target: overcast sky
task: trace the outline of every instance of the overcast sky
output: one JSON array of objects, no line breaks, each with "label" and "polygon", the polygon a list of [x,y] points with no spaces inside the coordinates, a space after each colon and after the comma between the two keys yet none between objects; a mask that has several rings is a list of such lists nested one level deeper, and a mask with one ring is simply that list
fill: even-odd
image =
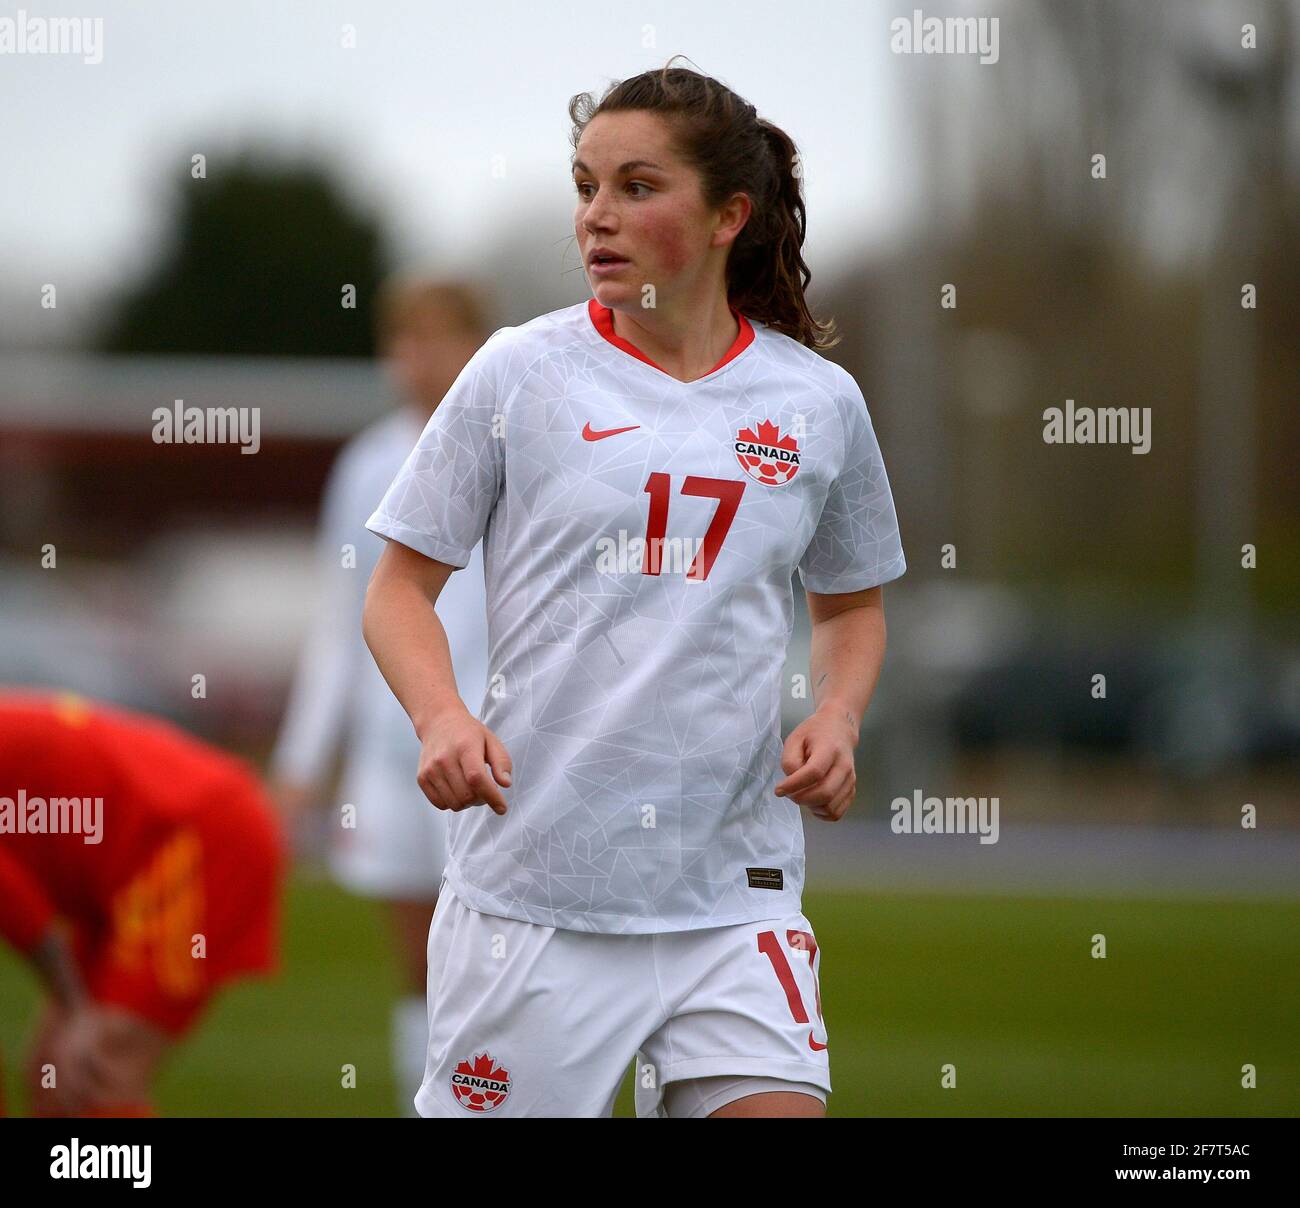
[{"label": "overcast sky", "polygon": [[[861,0],[791,3],[787,0],[612,0],[487,0],[466,4],[396,0],[300,2],[237,0],[199,6],[163,0],[70,6],[33,0],[23,7],[31,16],[103,15],[102,62],[91,66],[70,55],[0,54],[0,144],[5,181],[0,193],[0,257],[5,267],[0,305],[12,339],[32,320],[27,305],[13,306],[48,280],[58,282],[64,316],[85,310],[103,287],[119,285],[149,257],[166,210],[165,174],[185,176],[192,151],[206,152],[211,177],[227,154],[255,139],[298,150],[315,147],[334,162],[347,186],[388,218],[405,254],[435,265],[469,269],[493,240],[518,238],[521,212],[554,214],[554,227],[536,232],[560,256],[571,227],[567,101],[571,95],[658,66],[679,51],[745,96],[792,135],[804,155],[810,218],[808,261],[833,276],[835,256],[846,247],[884,238],[905,209],[909,167],[907,116],[899,111],[898,75],[908,62],[889,52],[889,20],[908,7]],[[356,28],[356,49],[340,46],[347,24]],[[493,156],[504,156],[505,178],[492,176]]]}]

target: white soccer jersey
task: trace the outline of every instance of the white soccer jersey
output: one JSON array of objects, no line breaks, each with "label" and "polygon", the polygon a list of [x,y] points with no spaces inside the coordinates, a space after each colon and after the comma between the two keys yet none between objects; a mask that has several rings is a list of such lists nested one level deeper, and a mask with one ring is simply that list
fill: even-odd
[{"label": "white soccer jersey", "polygon": [[792,625],[792,572],[814,593],[846,593],[885,583],[903,574],[905,562],[886,472],[861,392],[848,372],[780,332],[743,319],[736,343],[712,373],[688,384],[673,378],[613,333],[611,312],[593,299],[496,332],[466,365],[367,524],[371,530],[448,564],[463,565],[483,538],[491,681],[480,716],[511,754],[513,771],[504,818],[483,807],[452,814],[447,880],[473,910],[569,929],[621,933],[687,930],[797,914],[805,863],[799,805],[773,792],[780,779],[782,669]]},{"label": "white soccer jersey", "polygon": [[[420,746],[408,717],[386,684],[363,640],[361,623],[366,587],[384,544],[365,528],[365,520],[420,437],[421,419],[404,405],[369,426],[346,443],[332,467],[324,493],[316,552],[322,575],[320,599],[302,651],[284,720],[271,763],[275,774],[293,781],[317,782],[328,768],[340,739],[346,752],[340,792],[358,810],[355,830],[340,832],[333,857],[336,870],[355,890],[385,896],[432,896],[441,877],[442,821],[414,781]],[[436,607],[448,634],[458,686],[468,699],[481,699],[487,675],[487,630],[480,550],[476,549],[469,568],[452,576]],[[355,548],[355,566],[343,565],[344,545]]]}]

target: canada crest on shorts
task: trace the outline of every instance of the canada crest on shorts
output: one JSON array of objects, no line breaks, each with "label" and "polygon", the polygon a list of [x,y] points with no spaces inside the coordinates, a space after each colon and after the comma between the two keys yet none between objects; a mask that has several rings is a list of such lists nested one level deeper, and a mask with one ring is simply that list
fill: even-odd
[{"label": "canada crest on shorts", "polygon": [[473,1113],[488,1113],[499,1107],[508,1097],[512,1084],[508,1071],[501,1067],[489,1053],[484,1052],[474,1056],[472,1061],[461,1060],[452,1073],[450,1079],[452,1090],[459,1104]]},{"label": "canada crest on shorts", "polygon": [[777,425],[766,419],[755,425],[740,428],[735,437],[735,452],[740,465],[749,476],[766,485],[778,486],[788,484],[799,470],[800,456],[798,441],[791,435],[783,435]]}]

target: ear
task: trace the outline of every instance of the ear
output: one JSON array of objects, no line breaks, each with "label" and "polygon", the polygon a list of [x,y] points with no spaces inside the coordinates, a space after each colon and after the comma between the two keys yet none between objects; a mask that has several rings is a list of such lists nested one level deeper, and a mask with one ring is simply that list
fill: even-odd
[{"label": "ear", "polygon": [[734,242],[750,218],[753,208],[749,196],[742,192],[736,192],[718,208],[713,238],[711,242],[711,246],[726,246]]}]

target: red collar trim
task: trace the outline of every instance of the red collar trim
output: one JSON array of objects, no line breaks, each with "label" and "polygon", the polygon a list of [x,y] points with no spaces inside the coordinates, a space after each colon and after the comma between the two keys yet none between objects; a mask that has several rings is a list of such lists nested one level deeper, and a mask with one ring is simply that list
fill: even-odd
[{"label": "red collar trim", "polygon": [[[616,333],[613,324],[612,310],[602,305],[593,296],[588,303],[588,312],[592,323],[598,333],[610,343],[663,373],[668,373],[630,342]],[[729,304],[729,308],[738,320],[739,330],[736,339],[721,359],[708,373],[712,374],[743,352],[754,341],[754,330],[747,318]]]}]

